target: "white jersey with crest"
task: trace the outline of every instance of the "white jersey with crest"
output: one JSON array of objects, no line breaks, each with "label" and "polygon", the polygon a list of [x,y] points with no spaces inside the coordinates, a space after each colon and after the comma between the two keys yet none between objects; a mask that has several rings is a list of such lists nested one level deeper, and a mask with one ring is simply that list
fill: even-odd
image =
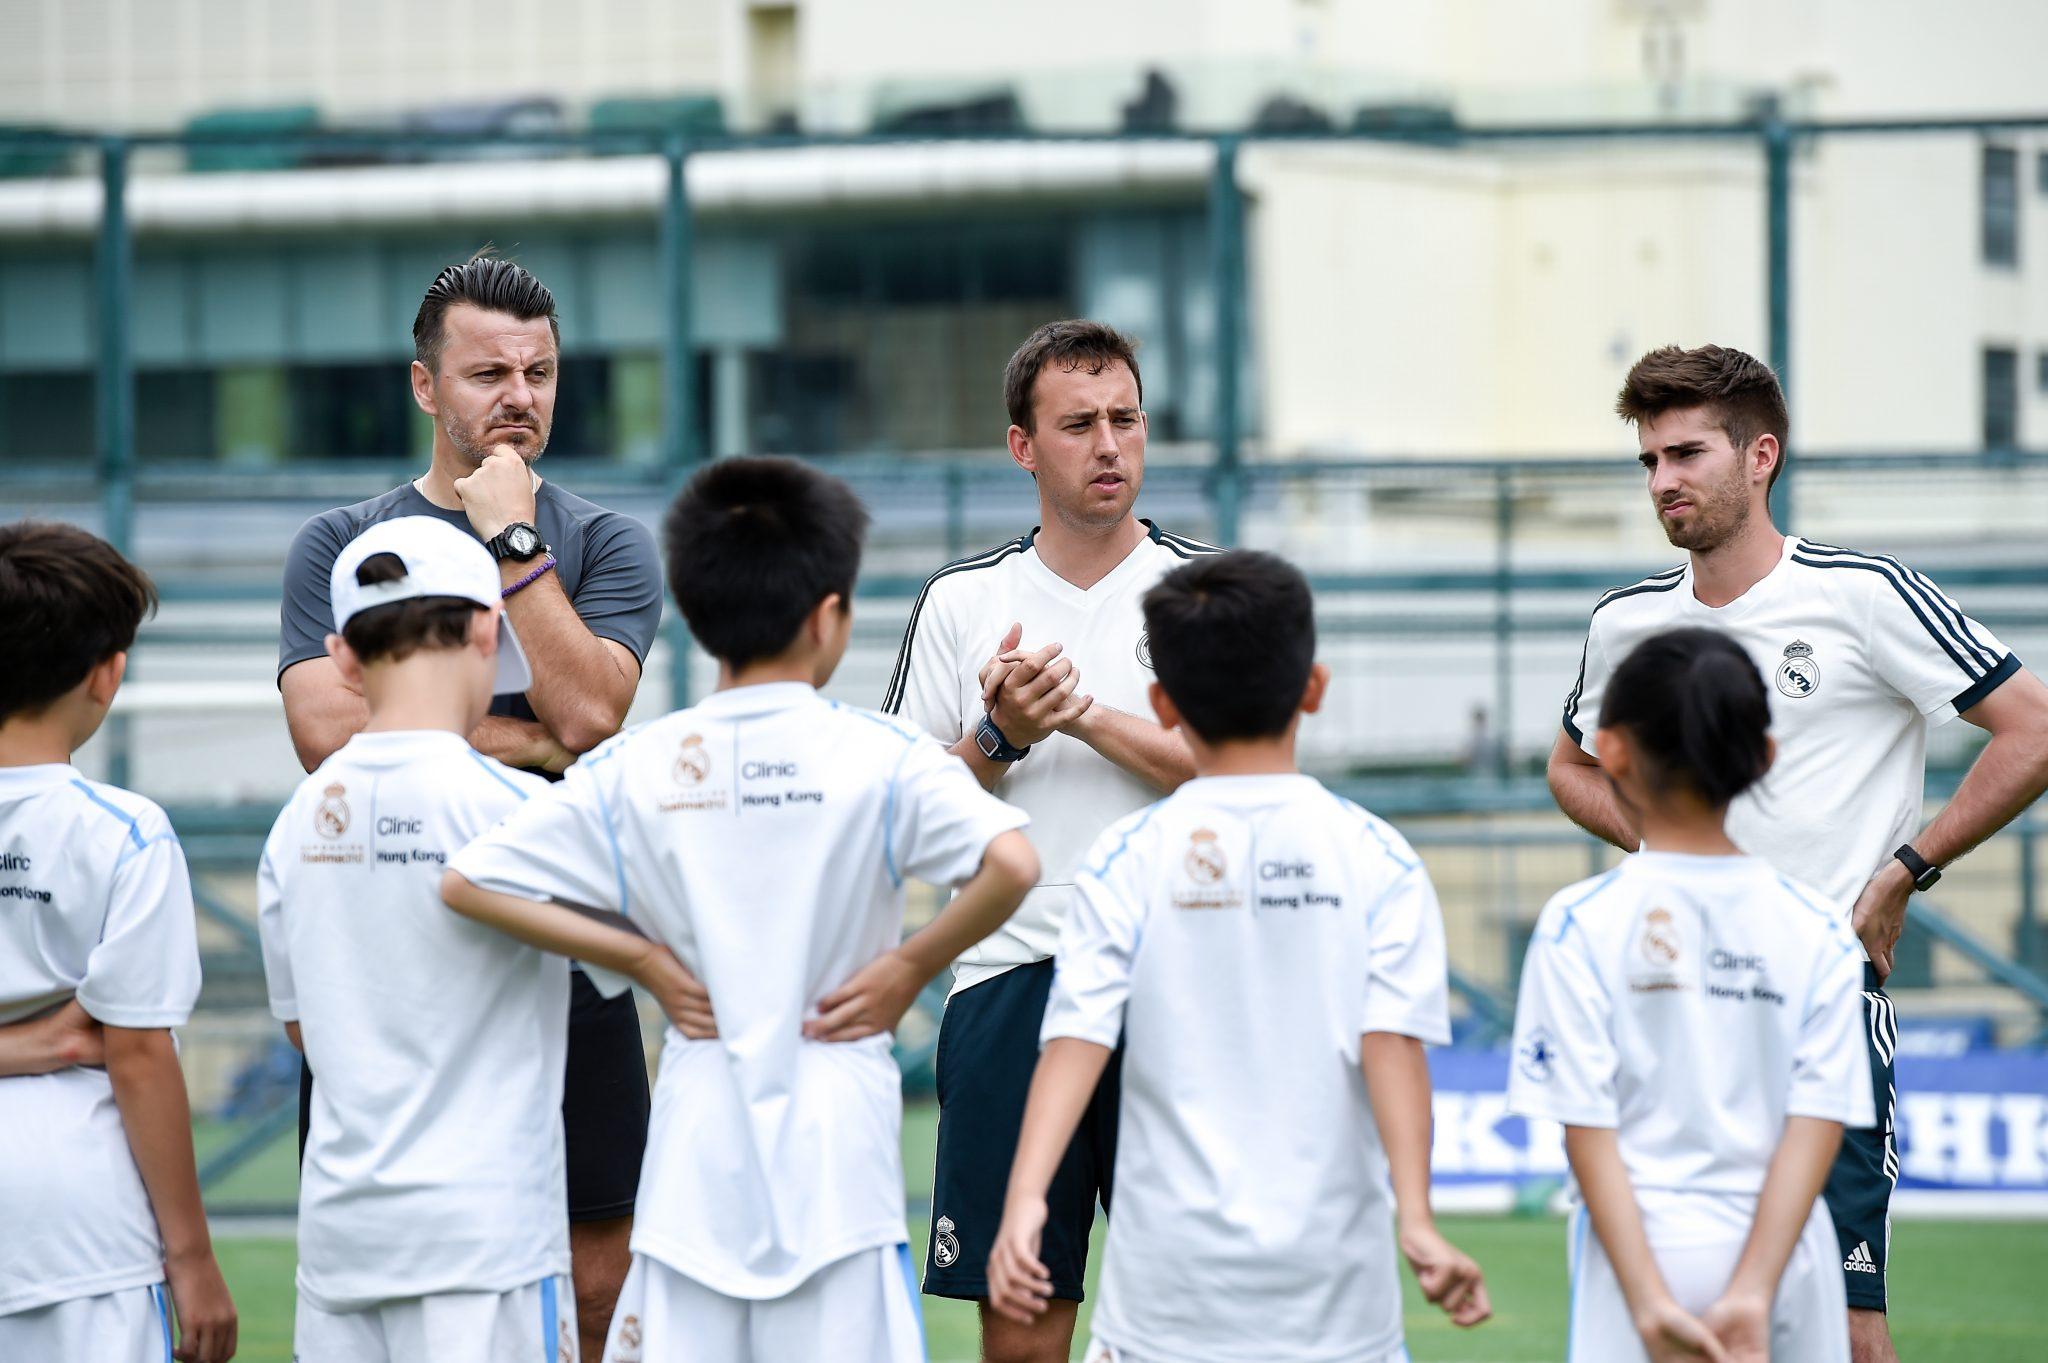
[{"label": "white jersey with crest", "polygon": [[453,860],[456,871],[486,889],[617,912],[673,952],[708,988],[721,1036],[696,1042],[669,1028],[659,1071],[631,1248],[726,1296],[763,1299],[785,1295],[826,1265],[859,1251],[906,1241],[900,1147],[901,1081],[887,1034],[852,1043],[809,1043],[800,1032],[819,1000],[901,939],[906,878],[952,886],[972,877],[993,839],[1028,819],[983,790],[960,760],[902,722],[830,701],[800,682],[735,687],[614,738],[570,767],[566,779]]},{"label": "white jersey with crest", "polygon": [[1862,554],[1787,536],[1778,565],[1734,602],[1715,609],[1697,600],[1690,563],[1603,595],[1591,619],[1579,680],[1565,701],[1563,728],[1590,754],[1608,677],[1635,646],[1653,634],[1679,627],[1708,627],[1727,633],[1744,648],[1765,679],[1778,757],[1765,779],[1730,805],[1726,827],[1733,842],[1819,892],[1845,914],[1871,876],[1921,826],[1927,728],[1977,704],[2019,669],[2018,659],[1929,580],[1889,558]]},{"label": "white jersey with crest", "polygon": [[1041,1036],[1125,1046],[1115,1189],[1094,1331],[1099,1340],[1141,1356],[1208,1363],[1377,1363],[1401,1347],[1401,1320],[1388,1167],[1360,1065],[1362,1035],[1389,1031],[1439,1045],[1449,1040],[1446,949],[1440,910],[1429,876],[1408,844],[1382,821],[1303,775],[1203,777],[1107,830],[1090,851],[1058,945],[1056,976]]},{"label": "white jersey with crest", "polygon": [[[1861,996],[1862,958],[1843,918],[1817,894],[1753,856],[1698,856],[1646,851],[1555,896],[1542,912],[1528,950],[1520,988],[1509,1090],[1512,1111],[1573,1126],[1615,1128],[1624,1165],[1647,1215],[1654,1221],[1659,1195],[1755,1198],[1789,1116],[1813,1117],[1864,1128],[1876,1121]],[[1747,1215],[1732,1223],[1739,1239]]]},{"label": "white jersey with crest", "polygon": [[[85,778],[69,764],[0,767],[0,1025],[32,1017],[74,998],[87,1014],[109,1026],[140,1029],[172,1028],[187,1021],[200,990],[200,962],[189,878],[182,850],[163,810],[142,796]],[[47,1074],[0,1077],[0,1316],[163,1282],[165,1265],[159,1230],[104,1068],[73,1068]]]},{"label": "white jersey with crest", "polygon": [[[1081,673],[1076,694],[1091,694],[1095,702],[1151,721],[1149,691],[1155,677],[1144,641],[1142,598],[1164,575],[1196,557],[1220,551],[1143,522],[1148,534],[1115,569],[1086,591],[1064,580],[1043,562],[1035,547],[1037,531],[944,567],[927,581],[914,606],[882,709],[902,716],[949,747],[974,732],[985,712],[979,674],[1013,622],[1022,624],[1021,647],[1030,651],[1057,641]],[[1041,880],[1006,926],[960,956],[955,968],[955,992],[1012,968],[1052,956],[1084,854],[1106,825],[1156,799],[1157,791],[1075,738],[1055,732],[1039,743],[1002,778],[996,793],[1030,815],[1034,845],[1041,856]]]},{"label": "white jersey with crest", "polygon": [[298,1287],[323,1312],[348,1312],[391,1300],[457,1293],[505,1292],[569,1271],[561,1105],[569,986],[566,963],[450,911],[438,891],[449,858],[548,784],[476,752],[461,735],[438,731],[358,732],[301,784],[272,827],[259,871],[259,923],[272,1015],[299,1024],[313,1083],[310,1127],[300,1176]]}]

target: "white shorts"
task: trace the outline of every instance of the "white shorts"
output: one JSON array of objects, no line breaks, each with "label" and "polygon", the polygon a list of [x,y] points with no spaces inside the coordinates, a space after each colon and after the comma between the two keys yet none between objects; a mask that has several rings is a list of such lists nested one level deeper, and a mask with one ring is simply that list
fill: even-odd
[{"label": "white shorts", "polygon": [[906,1244],[862,1251],[830,1264],[784,1296],[759,1300],[733,1298],[716,1292],[656,1260],[636,1253],[616,1305],[603,1357],[604,1363],[789,1363],[924,1363],[925,1353],[917,1284]]},{"label": "white shorts", "polygon": [[71,1300],[0,1316],[0,1360],[104,1360],[108,1363],[171,1363],[173,1345],[168,1300],[162,1283]]},{"label": "white shorts", "polygon": [[573,1290],[567,1275],[547,1278],[504,1292],[451,1293],[394,1300],[356,1312],[327,1312],[299,1294],[294,1331],[294,1363],[580,1363]]},{"label": "white shorts", "polygon": [[[1838,1241],[1825,1205],[1817,1201],[1780,1280],[1772,1314],[1770,1358],[1788,1363],[1849,1363],[1846,1304]],[[1574,1208],[1568,1222],[1571,1289],[1567,1363],[1647,1363],[1647,1357],[1617,1279],[1583,1206]],[[1730,1279],[1747,1236],[1746,1227],[1739,1236],[1662,1242],[1652,1221],[1646,1218],[1651,1248],[1664,1279],[1679,1305],[1696,1316],[1718,1299]]]},{"label": "white shorts", "polygon": [[[1140,1355],[1116,1347],[1092,1335],[1083,1356],[1083,1363],[1174,1363],[1161,1355]],[[1404,1345],[1397,1346],[1392,1352],[1383,1355],[1374,1363],[1410,1363],[1410,1357]]]}]

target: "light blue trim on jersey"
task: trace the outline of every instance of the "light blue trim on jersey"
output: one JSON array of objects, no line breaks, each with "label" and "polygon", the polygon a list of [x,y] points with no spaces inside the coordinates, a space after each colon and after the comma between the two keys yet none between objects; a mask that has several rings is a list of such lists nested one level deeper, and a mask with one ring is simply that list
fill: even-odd
[{"label": "light blue trim on jersey", "polygon": [[1145,808],[1132,824],[1125,829],[1118,843],[1105,857],[1101,864],[1092,868],[1083,868],[1081,874],[1102,880],[1109,868],[1128,848],[1132,837],[1142,829],[1165,800],[1161,800]]},{"label": "light blue trim on jersey", "polygon": [[907,1242],[898,1242],[895,1247],[897,1260],[911,1306],[913,1319],[917,1322],[920,1345],[920,1357],[929,1362],[929,1352],[924,1340],[925,1333],[920,1300],[920,1291]]},{"label": "light blue trim on jersey", "polygon": [[[1573,911],[1584,905],[1611,886],[1612,882],[1620,875],[1622,868],[1618,866],[1601,875],[1586,893],[1563,907],[1563,920],[1553,941],[1561,943],[1569,930],[1576,925]],[[1585,938],[1585,930],[1580,926],[1581,939]]]},{"label": "light blue trim on jersey", "polygon": [[1839,916],[1815,904],[1799,889],[1797,885],[1782,874],[1778,874],[1776,878],[1782,887],[1807,909],[1831,923],[1839,922]]},{"label": "light blue trim on jersey", "polygon": [[557,1280],[552,1276],[541,1281],[542,1350],[539,1356],[543,1363],[555,1363],[557,1356],[557,1342],[559,1333],[557,1291]]},{"label": "light blue trim on jersey", "polygon": [[510,791],[522,801],[528,799],[528,793],[510,780],[500,771],[496,769],[496,764],[472,748],[467,748],[468,754],[486,774]]},{"label": "light blue trim on jersey", "polygon": [[894,887],[901,888],[904,879],[896,860],[893,844],[895,809],[902,767],[914,750],[919,733],[907,730],[889,718],[826,698],[826,704],[835,711],[864,718],[882,727],[901,740],[905,745],[892,771],[885,793],[883,813],[885,868]]},{"label": "light blue trim on jersey", "polygon": [[1386,856],[1402,868],[1404,873],[1418,869],[1418,863],[1408,859],[1397,852],[1380,827],[1381,821],[1367,809],[1325,787],[1325,791],[1343,808],[1359,816]]},{"label": "light blue trim on jersey", "polygon": [[1577,1314],[1580,1279],[1584,1271],[1585,1238],[1588,1216],[1585,1206],[1574,1208],[1569,1235],[1571,1242],[1569,1252],[1567,1338],[1566,1363],[1576,1363]]},{"label": "light blue trim on jersey", "polygon": [[147,841],[141,832],[136,818],[100,795],[82,778],[75,778],[69,783],[79,790],[92,802],[111,814],[127,826],[130,837],[137,851],[147,845]]},{"label": "light blue trim on jersey", "polygon": [[[621,916],[630,918],[630,903],[622,854],[612,814],[601,783],[592,775],[593,790],[597,797],[607,839],[611,853]],[[585,759],[591,770],[615,756],[620,749],[615,742],[594,756]]]},{"label": "light blue trim on jersey", "polygon": [[163,1363],[174,1363],[174,1349],[169,1314],[166,1304],[163,1285],[155,1284],[148,1288],[157,1312],[163,1346]]}]

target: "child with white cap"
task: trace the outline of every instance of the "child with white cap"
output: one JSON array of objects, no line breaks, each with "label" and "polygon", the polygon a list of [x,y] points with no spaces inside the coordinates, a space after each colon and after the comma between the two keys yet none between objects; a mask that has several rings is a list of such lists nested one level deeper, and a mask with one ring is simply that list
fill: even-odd
[{"label": "child with white cap", "polygon": [[[330,656],[368,700],[370,723],[305,779],[274,825],[261,862],[259,918],[272,1011],[319,1074],[301,1180],[294,1358],[301,1363],[498,1363],[573,1363],[578,1355],[568,1247],[560,1108],[569,989],[567,963],[446,912],[437,889],[447,859],[546,784],[476,752],[466,740],[496,694],[525,690],[529,669],[503,610],[498,568],[475,539],[432,517],[404,517],[375,525],[343,548],[332,569]],[[631,963],[657,993],[674,958],[651,946]]]}]

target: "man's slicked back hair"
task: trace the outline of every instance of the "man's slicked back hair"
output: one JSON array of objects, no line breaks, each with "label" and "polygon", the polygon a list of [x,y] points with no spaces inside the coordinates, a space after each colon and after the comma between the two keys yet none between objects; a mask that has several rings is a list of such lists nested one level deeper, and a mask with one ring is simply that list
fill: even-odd
[{"label": "man's slicked back hair", "polygon": [[0,722],[19,714],[37,714],[78,685],[97,664],[132,647],[139,623],[156,609],[157,595],[150,578],[105,541],[69,524],[26,520],[0,527],[0,658]]},{"label": "man's slicked back hair", "polygon": [[1260,551],[1238,550],[1196,559],[1170,573],[1146,593],[1143,604],[1147,644],[1157,678],[1194,733],[1209,742],[1273,737],[1284,733],[1297,712],[1314,663],[1316,639],[1312,593],[1304,576],[1281,557]]},{"label": "man's slicked back hair", "polygon": [[1027,433],[1035,432],[1034,400],[1036,380],[1048,365],[1055,365],[1068,372],[1083,370],[1093,376],[1120,362],[1130,370],[1142,405],[1142,380],[1135,354],[1138,343],[1106,324],[1087,320],[1065,320],[1042,325],[1015,351],[1005,367],[1004,396],[1010,422]]},{"label": "man's slicked back hair", "polygon": [[1705,407],[1739,453],[1764,432],[1776,436],[1780,457],[1770,475],[1772,485],[1783,471],[1788,454],[1789,416],[1783,391],[1775,372],[1764,362],[1742,351],[1714,345],[1688,350],[1671,345],[1648,352],[1631,368],[1616,401],[1617,415],[1637,426],[1671,411]]},{"label": "man's slicked back hair", "polygon": [[794,642],[803,622],[826,596],[837,594],[845,606],[851,604],[869,514],[845,482],[796,460],[777,457],[740,457],[714,461],[695,475],[668,510],[663,525],[664,555],[670,590],[694,637],[714,656],[736,668],[784,653]]},{"label": "man's slicked back hair", "polygon": [[533,275],[515,262],[496,256],[488,246],[461,264],[443,268],[426,291],[412,327],[416,359],[436,373],[446,338],[444,316],[451,307],[466,303],[484,310],[510,315],[521,322],[546,318],[559,352],[560,330],[553,293]]}]

